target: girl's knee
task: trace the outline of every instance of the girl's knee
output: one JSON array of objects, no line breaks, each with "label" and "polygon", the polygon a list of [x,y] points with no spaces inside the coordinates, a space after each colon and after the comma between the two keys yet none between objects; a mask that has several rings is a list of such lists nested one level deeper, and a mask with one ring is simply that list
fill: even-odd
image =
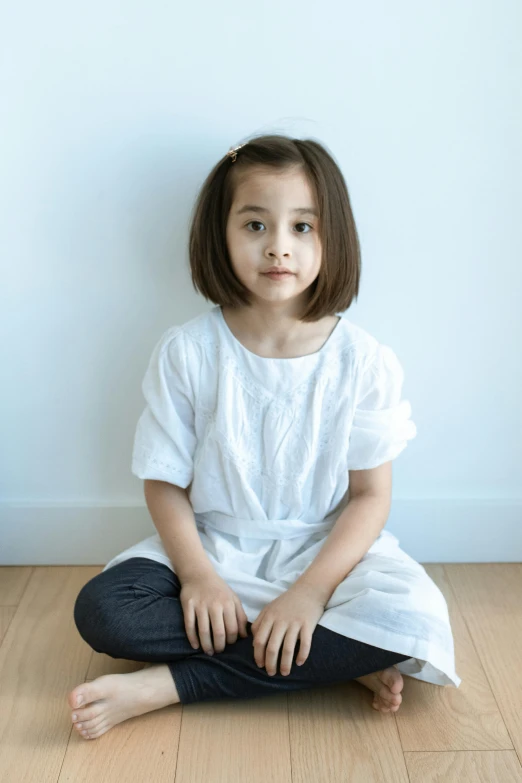
[{"label": "girl's knee", "polygon": [[97,576],[86,583],[79,593],[74,604],[73,616],[76,627],[81,637],[97,652],[104,652],[102,648],[106,643],[110,635],[111,628],[118,613],[110,594],[106,589]]}]

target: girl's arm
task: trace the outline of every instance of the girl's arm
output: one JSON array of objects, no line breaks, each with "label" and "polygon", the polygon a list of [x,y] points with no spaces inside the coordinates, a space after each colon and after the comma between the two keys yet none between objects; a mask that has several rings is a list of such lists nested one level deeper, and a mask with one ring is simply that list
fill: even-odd
[{"label": "girl's arm", "polygon": [[293,585],[306,584],[313,587],[326,605],[337,587],[361,560],[379,536],[387,521],[391,507],[392,485],[392,460],[375,468],[349,472],[349,501],[337,519],[324,544],[310,565]]},{"label": "girl's arm", "polygon": [[193,509],[189,499],[187,490],[178,486],[163,481],[147,479],[143,481],[146,502],[151,516],[167,554],[181,583],[189,577],[193,577],[198,573],[216,573],[204,549],[197,530]]}]

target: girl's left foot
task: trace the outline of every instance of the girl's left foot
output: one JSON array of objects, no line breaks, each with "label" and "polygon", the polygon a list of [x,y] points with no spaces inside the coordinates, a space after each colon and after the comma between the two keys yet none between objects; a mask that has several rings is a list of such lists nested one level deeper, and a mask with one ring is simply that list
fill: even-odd
[{"label": "girl's left foot", "polygon": [[[132,673],[104,675],[90,682],[83,683],[72,690],[68,696],[68,703],[72,710],[71,716],[75,729],[86,739],[97,738],[106,732],[115,725],[130,718],[179,702],[179,696],[170,670],[166,664],[159,664]],[[80,696],[84,697],[80,707],[77,700]]]},{"label": "girl's left foot", "polygon": [[384,670],[369,674],[355,679],[373,691],[375,695],[373,700],[372,707],[379,711],[386,712],[397,712],[402,701],[402,697],[401,692],[403,688],[404,684],[402,676],[394,665]]}]

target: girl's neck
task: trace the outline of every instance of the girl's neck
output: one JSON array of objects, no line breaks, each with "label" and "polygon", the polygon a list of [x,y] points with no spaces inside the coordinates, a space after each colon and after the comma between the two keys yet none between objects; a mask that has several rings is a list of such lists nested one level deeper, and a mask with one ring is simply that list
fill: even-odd
[{"label": "girl's neck", "polygon": [[329,337],[339,320],[339,316],[326,316],[317,322],[303,322],[293,318],[279,318],[256,312],[252,308],[244,309],[237,309],[222,307],[223,317],[234,337],[252,352],[267,358],[294,358],[314,353],[319,350]]}]

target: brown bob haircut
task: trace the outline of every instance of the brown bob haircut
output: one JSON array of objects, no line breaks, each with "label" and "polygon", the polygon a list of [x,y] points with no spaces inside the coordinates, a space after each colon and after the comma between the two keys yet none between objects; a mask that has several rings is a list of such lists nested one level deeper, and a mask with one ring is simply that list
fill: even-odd
[{"label": "brown bob haircut", "polygon": [[319,232],[322,248],[322,259],[319,274],[310,287],[310,299],[301,321],[313,321],[347,310],[358,293],[361,268],[359,240],[344,177],[333,157],[318,141],[308,139],[302,140],[274,134],[254,137],[238,150],[236,161],[227,153],[213,168],[203,183],[192,212],[189,239],[189,256],[193,287],[207,299],[219,305],[233,309],[250,305],[250,292],[235,275],[229,256],[226,239],[226,226],[233,199],[236,174],[243,173],[250,168],[262,166],[281,171],[296,168],[301,169],[307,177],[315,197],[319,212]]}]

